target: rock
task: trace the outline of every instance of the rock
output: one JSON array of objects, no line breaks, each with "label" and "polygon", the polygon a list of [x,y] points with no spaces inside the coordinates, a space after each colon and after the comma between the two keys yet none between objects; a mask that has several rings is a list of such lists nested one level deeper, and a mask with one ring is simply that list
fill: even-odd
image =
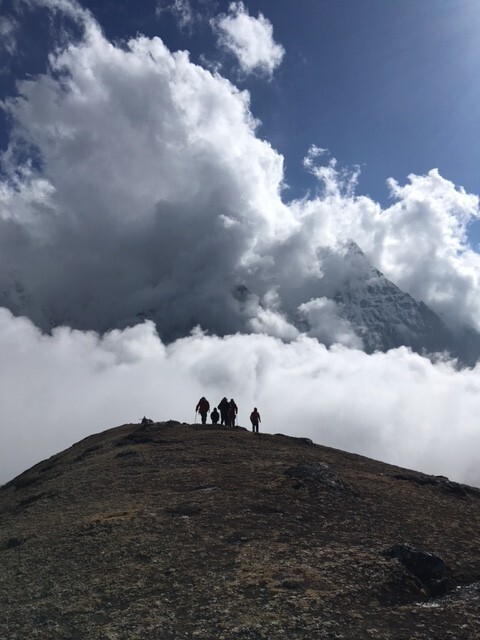
[{"label": "rock", "polygon": [[429,596],[435,596],[442,595],[453,589],[454,585],[450,570],[439,556],[430,552],[419,551],[410,545],[405,543],[398,543],[383,552],[384,556],[397,559],[403,566],[419,580]]},{"label": "rock", "polygon": [[338,490],[344,490],[345,488],[344,484],[340,477],[325,463],[321,462],[316,462],[314,463],[301,463],[293,467],[288,468],[284,472],[287,476],[303,480],[311,480],[323,483],[329,487]]},{"label": "rock", "polygon": [[16,537],[11,537],[3,543],[0,548],[4,550],[12,549],[19,546],[23,543],[23,541]]},{"label": "rock", "polygon": [[276,436],[275,437],[287,438],[291,441],[295,443],[301,444],[309,446],[313,446],[313,442],[310,438],[304,437],[299,437],[291,436],[279,433],[278,433],[274,435]]},{"label": "rock", "polygon": [[[470,488],[455,482],[450,481],[446,476],[432,476],[421,474],[396,474],[392,477],[396,479],[411,482],[422,486],[429,485],[438,488],[443,492],[455,495],[459,497],[468,497],[468,495]],[[475,493],[475,490],[470,492]]]}]

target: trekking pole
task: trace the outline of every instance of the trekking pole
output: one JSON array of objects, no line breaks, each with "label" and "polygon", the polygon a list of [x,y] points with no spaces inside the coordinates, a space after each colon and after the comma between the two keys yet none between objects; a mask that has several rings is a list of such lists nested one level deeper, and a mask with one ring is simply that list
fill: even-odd
[{"label": "trekking pole", "polygon": [[195,417],[194,424],[196,424],[197,411],[195,411]]}]

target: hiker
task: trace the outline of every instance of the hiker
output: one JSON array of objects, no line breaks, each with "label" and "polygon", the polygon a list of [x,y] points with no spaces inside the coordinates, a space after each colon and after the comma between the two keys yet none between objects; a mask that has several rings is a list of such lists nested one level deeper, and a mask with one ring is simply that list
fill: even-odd
[{"label": "hiker", "polygon": [[208,400],[207,401],[205,397],[202,397],[197,404],[196,408],[196,412],[200,413],[202,424],[206,424],[207,419],[207,415],[210,407]]},{"label": "hiker", "polygon": [[250,420],[252,424],[252,432],[257,433],[259,432],[259,423],[261,422],[261,418],[259,413],[256,406],[250,415]]},{"label": "hiker", "polygon": [[224,397],[221,401],[218,406],[218,408],[220,411],[221,421],[221,425],[229,426],[228,425],[229,410],[230,408],[229,403],[226,397]]},{"label": "hiker", "polygon": [[215,425],[217,424],[219,419],[220,415],[217,409],[218,408],[214,408],[210,415],[212,424]]},{"label": "hiker", "polygon": [[235,427],[235,422],[238,411],[238,408],[233,398],[232,398],[229,403],[229,425],[227,426],[233,427],[231,428]]}]

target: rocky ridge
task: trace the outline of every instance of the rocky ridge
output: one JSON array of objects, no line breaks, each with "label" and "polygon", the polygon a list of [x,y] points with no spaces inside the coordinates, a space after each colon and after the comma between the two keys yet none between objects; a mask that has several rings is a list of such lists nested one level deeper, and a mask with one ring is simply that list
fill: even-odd
[{"label": "rocky ridge", "polygon": [[349,321],[363,341],[365,352],[384,351],[402,346],[406,346],[419,353],[430,354],[447,352],[451,356],[457,358],[462,365],[473,366],[480,356],[480,336],[472,330],[460,329],[454,331],[448,327],[438,315],[422,301],[418,301],[387,278],[377,269],[372,267],[358,245],[352,242],[347,245],[344,259],[345,265],[344,269],[345,275],[340,285],[332,295],[332,299],[337,303],[341,317]]},{"label": "rocky ridge", "polygon": [[0,490],[0,637],[12,640],[28,638],[108,640],[156,639],[160,640],[199,639],[251,640],[279,638],[306,639],[474,640],[480,636],[480,509],[480,490],[315,444],[307,439],[185,424],[172,421],[147,425],[129,424],[94,435],[17,476]]}]

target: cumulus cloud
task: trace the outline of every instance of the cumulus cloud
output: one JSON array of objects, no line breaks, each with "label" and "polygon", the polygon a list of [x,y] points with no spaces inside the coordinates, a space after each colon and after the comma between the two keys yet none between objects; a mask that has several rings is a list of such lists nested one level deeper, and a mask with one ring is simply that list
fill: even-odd
[{"label": "cumulus cloud", "polygon": [[211,25],[217,35],[219,45],[235,55],[243,72],[249,74],[255,71],[265,75],[271,77],[275,69],[280,65],[285,53],[284,47],[274,41],[272,24],[260,12],[257,18],[250,16],[248,10],[242,2],[231,2],[228,14],[222,14],[211,20]]},{"label": "cumulus cloud", "polygon": [[336,302],[327,298],[323,297],[313,299],[299,305],[299,312],[307,321],[309,329],[307,334],[316,338],[325,345],[340,344],[354,348],[363,348],[363,341],[357,334],[349,321],[343,318],[338,311],[338,306]]},{"label": "cumulus cloud", "polygon": [[[478,215],[478,199],[432,171],[426,176],[411,176],[406,187],[391,181],[394,203],[384,210],[369,198],[354,195],[359,171],[342,169],[326,150],[312,145],[304,163],[322,187],[316,196],[287,204],[282,200],[283,158],[265,141],[258,138],[248,95],[220,76],[190,62],[187,52],[171,53],[160,39],[139,36],[118,47],[107,40],[90,14],[77,4],[63,0],[37,0],[54,11],[65,11],[83,27],[84,35],[50,55],[50,71],[19,84],[19,96],[5,101],[13,126],[10,145],[1,160],[7,179],[0,182],[0,303],[28,316],[45,329],[59,323],[102,331],[152,318],[164,339],[180,337],[197,325],[219,334],[240,331],[262,331],[290,339],[296,335],[295,323],[308,308],[300,306],[333,294],[343,272],[342,261],[335,258],[349,240],[355,240],[375,266],[417,299],[422,299],[453,325],[479,328],[478,289],[480,258],[465,243],[466,225]],[[347,345],[356,344],[353,330],[330,331],[325,312],[315,334],[329,343],[338,339]],[[231,293],[243,285],[256,297],[245,304]]]},{"label": "cumulus cloud", "polygon": [[189,0],[175,0],[172,2],[165,2],[161,0],[157,2],[156,11],[157,18],[163,13],[167,11],[173,14],[180,29],[188,32],[192,31],[193,27],[199,18],[193,9]]},{"label": "cumulus cloud", "polygon": [[12,17],[0,16],[0,50],[2,49],[12,56],[15,53],[17,48],[16,33],[18,29],[18,22]]},{"label": "cumulus cloud", "polygon": [[[32,8],[42,8],[47,9],[63,17],[69,18],[75,22],[77,26],[83,26],[88,29],[90,27],[98,27],[93,19],[91,14],[88,10],[83,8],[81,4],[76,0],[20,0],[21,4],[24,6]],[[65,36],[68,34],[60,34]]]},{"label": "cumulus cloud", "polygon": [[480,216],[478,195],[467,192],[441,176],[436,168],[422,176],[410,175],[407,184],[402,186],[393,179],[389,180],[393,204],[383,209],[369,197],[355,195],[354,188],[358,179],[358,169],[354,168],[351,172],[338,168],[334,160],[325,161],[326,151],[313,147],[308,154],[304,164],[318,179],[323,188],[317,197],[300,201],[291,205],[320,246],[332,246],[348,239],[354,240],[362,249],[372,264],[400,287],[418,300],[422,300],[434,310],[453,328],[470,327],[478,331],[480,327],[480,302],[477,294],[480,283],[480,255],[471,249],[467,241],[467,226]]},{"label": "cumulus cloud", "polygon": [[199,331],[166,346],[158,337],[153,324],[148,322],[122,331],[116,330],[102,335],[59,327],[50,335],[41,334],[32,323],[0,309],[0,382],[3,392],[0,407],[1,435],[0,482],[4,482],[28,467],[92,433],[127,422],[138,422],[144,414],[156,420],[175,419],[188,422],[195,421],[194,406],[203,394],[215,405],[225,395],[234,396],[239,407],[239,424],[246,426],[253,406],[260,407],[263,431],[310,437],[313,441],[430,473],[447,475],[457,480],[480,485],[477,453],[480,442],[478,419],[480,408],[480,368],[458,372],[448,363],[435,364],[404,348],[371,355],[356,350],[337,347],[330,350],[313,338],[301,337],[289,343],[264,335],[208,336]]},{"label": "cumulus cloud", "polygon": [[255,136],[256,122],[249,112],[249,96],[224,79],[190,62],[186,52],[170,53],[159,38],[136,37],[121,49],[108,42],[89,14],[81,14],[86,27],[86,36],[50,57],[51,72],[19,84],[20,96],[5,103],[14,123],[10,146],[2,160],[8,180],[3,182],[0,195],[0,226],[3,230],[2,257],[5,281],[2,288],[12,300],[9,282],[15,264],[15,278],[40,301],[28,311],[37,323],[45,327],[51,317],[85,328],[105,329],[138,321],[138,315],[156,309],[156,320],[165,336],[182,335],[199,323],[214,331],[239,330],[241,319],[230,291],[263,259],[258,248],[285,234],[294,223],[292,215],[279,196],[283,160],[269,145]]},{"label": "cumulus cloud", "polygon": [[[258,135],[249,95],[221,76],[191,62],[187,52],[170,52],[159,38],[136,37],[121,46],[108,42],[92,15],[70,0],[37,0],[34,5],[65,13],[82,29],[50,55],[48,71],[18,84],[18,94],[4,102],[12,123],[11,142],[1,158],[0,207],[0,303],[35,322],[0,311],[1,376],[4,399],[0,405],[3,480],[91,432],[142,417],[191,421],[197,398],[206,394],[213,403],[226,394],[239,398],[244,422],[254,404],[262,410],[265,429],[312,437],[315,441],[479,484],[473,452],[478,448],[478,368],[458,372],[447,362],[434,364],[404,349],[370,355],[360,352],[361,339],[331,297],[343,279],[353,277],[360,262],[345,258],[349,241],[354,240],[374,265],[403,288],[441,312],[452,325],[478,327],[478,259],[465,242],[465,227],[478,216],[478,199],[440,176],[436,169],[424,176],[410,176],[406,186],[391,181],[392,205],[384,209],[370,198],[354,195],[359,170],[345,171],[319,147],[310,148],[304,164],[322,186],[315,196],[287,203],[282,200],[283,158]],[[243,7],[236,4],[229,15],[250,19]],[[58,323],[66,324],[49,335],[40,333]]]}]

